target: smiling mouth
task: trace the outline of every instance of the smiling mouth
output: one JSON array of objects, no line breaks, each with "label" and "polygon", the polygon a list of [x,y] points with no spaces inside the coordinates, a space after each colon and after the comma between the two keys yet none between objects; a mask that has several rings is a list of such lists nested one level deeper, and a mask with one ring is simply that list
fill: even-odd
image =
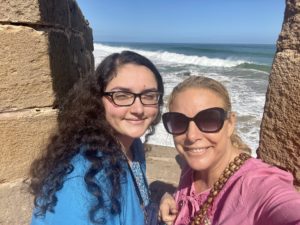
[{"label": "smiling mouth", "polygon": [[137,124],[142,123],[146,120],[144,119],[126,119],[128,122]]},{"label": "smiling mouth", "polygon": [[209,148],[210,147],[201,147],[199,148],[188,148],[184,151],[186,152],[191,153],[202,153],[206,152]]}]

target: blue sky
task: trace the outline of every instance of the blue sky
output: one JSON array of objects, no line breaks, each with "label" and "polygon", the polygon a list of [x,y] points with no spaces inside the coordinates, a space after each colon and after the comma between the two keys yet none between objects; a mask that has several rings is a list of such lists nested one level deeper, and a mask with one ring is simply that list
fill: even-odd
[{"label": "blue sky", "polygon": [[85,17],[89,22],[94,34],[94,41],[129,42],[164,42],[187,43],[250,43],[275,44],[281,29],[284,14],[285,4],[285,0],[146,0],[76,0]]}]

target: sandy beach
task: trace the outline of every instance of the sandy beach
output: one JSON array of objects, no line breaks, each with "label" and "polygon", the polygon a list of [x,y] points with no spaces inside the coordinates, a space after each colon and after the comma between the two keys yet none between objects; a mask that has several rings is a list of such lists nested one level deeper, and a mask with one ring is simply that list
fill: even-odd
[{"label": "sandy beach", "polygon": [[152,198],[155,202],[159,202],[160,198],[165,191],[172,193],[174,192],[178,184],[181,170],[182,161],[177,152],[175,148],[158,145],[150,145],[152,149],[146,153],[147,173],[147,177],[152,196]]}]

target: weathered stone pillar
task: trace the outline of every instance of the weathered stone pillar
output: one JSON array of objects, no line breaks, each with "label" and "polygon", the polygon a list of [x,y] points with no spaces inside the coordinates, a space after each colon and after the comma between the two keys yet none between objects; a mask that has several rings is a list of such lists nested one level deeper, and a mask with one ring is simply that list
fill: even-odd
[{"label": "weathered stone pillar", "polygon": [[286,0],[286,6],[282,30],[277,42],[277,50],[269,79],[269,84],[267,92],[264,112],[261,127],[259,148],[256,154],[265,161],[282,167],[292,172],[295,178],[295,185],[300,191],[300,0]]},{"label": "weathered stone pillar", "polygon": [[58,105],[77,79],[90,73],[94,70],[93,47],[92,31],[74,0],[17,0],[13,1],[5,0],[0,0],[0,144],[0,225],[28,224],[31,213],[32,200],[23,188],[24,186],[22,182],[27,177],[29,165],[47,141],[48,136],[54,128],[56,123],[56,109],[52,109]]}]

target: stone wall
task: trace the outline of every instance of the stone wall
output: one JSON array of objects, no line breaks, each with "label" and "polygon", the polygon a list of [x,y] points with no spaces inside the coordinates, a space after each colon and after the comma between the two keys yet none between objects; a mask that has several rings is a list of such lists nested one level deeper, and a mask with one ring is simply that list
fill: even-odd
[{"label": "stone wall", "polygon": [[261,128],[259,148],[257,154],[267,162],[280,166],[292,172],[295,178],[295,184],[300,192],[300,102],[300,15],[300,0],[287,0],[283,26],[277,42],[277,50],[269,79],[269,83]]},{"label": "stone wall", "polygon": [[22,181],[27,178],[29,165],[46,143],[49,135],[56,125],[56,108],[77,79],[93,71],[94,67],[92,31],[74,0],[18,0],[12,1],[0,0],[0,107],[0,212],[0,224],[14,225],[27,224],[31,213],[32,199],[24,189],[26,185]]}]

